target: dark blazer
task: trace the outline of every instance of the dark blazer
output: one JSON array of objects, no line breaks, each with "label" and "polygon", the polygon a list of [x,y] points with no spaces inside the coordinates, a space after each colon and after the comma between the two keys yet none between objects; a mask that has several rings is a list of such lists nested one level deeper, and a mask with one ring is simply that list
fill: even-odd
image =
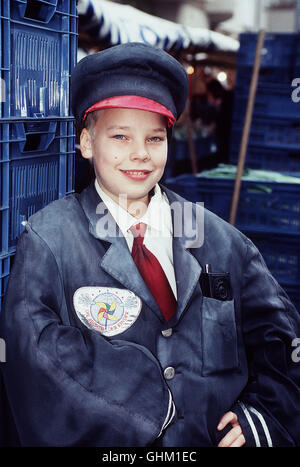
[{"label": "dark blazer", "polygon": [[[158,306],[138,272],[124,238],[109,214],[101,209],[99,197],[92,183],[85,191],[52,203],[31,217],[19,241],[0,322],[0,335],[6,342],[6,363],[1,364],[6,392],[19,444],[25,446],[215,446],[224,434],[216,429],[221,416],[230,409],[237,413],[248,446],[291,446],[300,444],[300,365],[292,357],[294,339],[300,336],[300,318],[288,297],[271,275],[255,246],[239,231],[210,212],[194,205],[187,217],[197,221],[194,238],[188,227],[173,239],[174,264],[178,294],[177,312],[168,323],[164,321]],[[92,316],[95,308],[91,293],[101,294],[104,289],[113,295],[130,293],[135,305],[124,305],[120,296],[120,314],[132,308],[134,319],[126,318],[120,329],[107,335]],[[214,273],[229,273],[231,297],[209,296],[200,285],[206,263]],[[177,207],[173,214],[173,223],[178,227],[183,220],[176,217],[187,201],[165,188],[170,204]],[[176,407],[176,414],[170,425],[160,434],[168,413],[170,391]],[[86,318],[77,311],[85,305]]]}]

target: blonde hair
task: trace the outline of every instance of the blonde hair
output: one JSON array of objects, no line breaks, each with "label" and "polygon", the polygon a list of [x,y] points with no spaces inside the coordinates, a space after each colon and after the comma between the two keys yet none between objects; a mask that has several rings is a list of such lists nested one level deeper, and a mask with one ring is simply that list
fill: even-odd
[{"label": "blonde hair", "polygon": [[101,112],[101,108],[100,110],[96,110],[88,113],[84,122],[84,128],[86,128],[91,134],[94,139],[95,133],[95,126],[97,122],[99,117],[99,113]]}]

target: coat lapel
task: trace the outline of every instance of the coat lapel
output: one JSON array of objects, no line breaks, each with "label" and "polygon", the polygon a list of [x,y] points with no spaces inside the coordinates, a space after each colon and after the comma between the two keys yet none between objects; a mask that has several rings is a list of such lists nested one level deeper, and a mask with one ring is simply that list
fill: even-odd
[{"label": "coat lapel", "polygon": [[[195,230],[195,220],[198,219],[199,222],[203,222],[203,216],[201,212],[202,207],[198,207],[200,214],[197,218],[195,214],[196,206],[187,201],[164,187],[161,187],[167,196],[171,206],[172,219],[173,225],[173,257],[176,281],[177,289],[177,314],[170,320],[169,325],[172,326],[180,317],[184,311],[198,283],[202,269],[199,263],[192,253],[194,248],[198,248],[201,243],[201,234],[203,226],[198,226]],[[190,203],[187,210],[184,203]]]},{"label": "coat lapel", "polygon": [[133,260],[126,241],[118,226],[105,205],[97,193],[93,182],[88,188],[81,193],[80,198],[81,204],[86,215],[89,221],[89,231],[95,238],[109,243],[110,245],[108,249],[102,258],[100,264],[101,268],[121,284],[125,288],[130,290],[140,297],[142,301],[148,305],[161,321],[164,321],[160,309],[139,273]]}]

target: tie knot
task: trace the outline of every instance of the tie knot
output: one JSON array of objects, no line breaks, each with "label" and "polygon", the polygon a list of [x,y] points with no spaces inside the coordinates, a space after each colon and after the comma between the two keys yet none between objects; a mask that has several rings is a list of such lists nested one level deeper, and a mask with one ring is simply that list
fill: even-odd
[{"label": "tie knot", "polygon": [[130,230],[132,233],[134,237],[134,242],[137,243],[142,244],[143,242],[145,233],[147,226],[145,223],[138,223],[130,228]]}]

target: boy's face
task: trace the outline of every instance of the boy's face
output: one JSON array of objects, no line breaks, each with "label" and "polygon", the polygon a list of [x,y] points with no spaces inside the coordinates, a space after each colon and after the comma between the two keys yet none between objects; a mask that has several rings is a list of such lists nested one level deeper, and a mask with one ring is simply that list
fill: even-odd
[{"label": "boy's face", "polygon": [[129,201],[142,201],[148,203],[148,193],[162,177],[167,157],[167,142],[166,119],[159,114],[141,110],[117,108],[119,109],[106,109],[99,111],[99,115],[94,127],[90,130],[84,129],[81,134],[80,142],[82,155],[86,158],[93,158],[94,166],[97,179],[100,186],[112,199],[119,203],[119,195],[126,195]]}]

